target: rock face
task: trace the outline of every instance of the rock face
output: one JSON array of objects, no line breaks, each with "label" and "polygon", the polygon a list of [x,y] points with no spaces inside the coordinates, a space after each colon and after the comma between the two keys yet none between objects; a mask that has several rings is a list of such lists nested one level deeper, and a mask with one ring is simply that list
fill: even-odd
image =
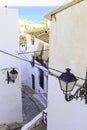
[{"label": "rock face", "polygon": [[20,44],[24,44],[22,45],[26,44],[26,36],[25,38],[26,34],[30,33],[31,34],[33,34],[35,32],[37,32],[41,30],[46,30],[47,26],[47,22],[37,23],[35,23],[31,21],[29,21],[25,19],[19,19],[19,32],[20,38],[19,36],[20,41]]},{"label": "rock face", "polygon": [[19,31],[20,35],[24,35],[29,32],[37,30],[41,28],[43,28],[47,26],[46,22],[44,23],[35,23],[31,21],[29,21],[25,19],[19,19]]}]

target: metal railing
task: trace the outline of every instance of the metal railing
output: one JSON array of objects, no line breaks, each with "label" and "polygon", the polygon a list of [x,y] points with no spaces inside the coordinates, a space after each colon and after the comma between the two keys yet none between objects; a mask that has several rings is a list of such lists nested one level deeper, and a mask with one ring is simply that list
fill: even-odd
[{"label": "metal railing", "polygon": [[47,125],[47,112],[43,111],[42,116],[42,122]]}]

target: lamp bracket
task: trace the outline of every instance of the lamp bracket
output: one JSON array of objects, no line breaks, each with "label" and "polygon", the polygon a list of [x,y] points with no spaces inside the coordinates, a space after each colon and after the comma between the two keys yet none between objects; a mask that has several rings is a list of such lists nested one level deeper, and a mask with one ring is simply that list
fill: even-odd
[{"label": "lamp bracket", "polygon": [[82,99],[80,100],[85,99],[85,103],[87,104],[87,100],[86,102],[87,98],[87,89],[83,86],[79,88],[78,88],[76,92],[72,95],[71,93],[67,94],[66,92],[65,96],[65,100],[69,102],[70,101],[75,98],[77,100],[79,98],[80,98]]}]

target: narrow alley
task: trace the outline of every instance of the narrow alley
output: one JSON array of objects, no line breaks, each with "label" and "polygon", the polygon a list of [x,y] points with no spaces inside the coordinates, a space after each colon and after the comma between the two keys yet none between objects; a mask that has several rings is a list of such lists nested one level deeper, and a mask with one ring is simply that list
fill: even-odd
[{"label": "narrow alley", "polygon": [[[22,86],[22,103],[23,117],[23,122],[24,123],[20,124],[15,123],[10,125],[11,126],[7,125],[9,126],[6,125],[0,126],[0,130],[21,130],[21,127],[28,123],[30,121],[42,111],[45,109],[45,108],[40,101],[35,98],[34,96],[35,92],[28,87],[26,86]],[[34,127],[33,130],[46,130],[46,126],[41,122],[41,124],[37,126]]]}]

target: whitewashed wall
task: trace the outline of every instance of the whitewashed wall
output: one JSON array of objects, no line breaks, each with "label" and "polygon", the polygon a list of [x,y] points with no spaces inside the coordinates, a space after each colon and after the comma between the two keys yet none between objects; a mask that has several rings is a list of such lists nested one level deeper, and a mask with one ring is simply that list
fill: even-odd
[{"label": "whitewashed wall", "polygon": [[[22,108],[21,95],[21,91],[20,76],[19,63],[18,59],[12,57],[6,54],[0,52],[0,124],[8,124],[16,122],[20,123],[21,121],[22,123]],[[18,11],[13,9],[4,8],[0,8],[0,50],[2,50],[6,52],[10,53],[14,55],[17,55],[18,48],[19,44],[18,31]],[[7,80],[7,70],[10,71],[14,66],[18,72],[18,76],[14,83],[10,82],[8,85],[6,78]]]},{"label": "whitewashed wall", "polygon": [[[47,91],[47,78],[46,80],[47,73],[45,68],[44,67],[40,67],[37,65],[34,66],[38,66],[33,68],[31,65],[26,64],[28,65],[27,69],[28,73],[28,85],[32,90],[32,73],[35,77],[35,91],[37,92],[46,93]],[[44,71],[44,89],[41,88],[39,82],[39,69],[37,67],[41,68],[40,69]],[[35,63],[37,63],[36,61]]]},{"label": "whitewashed wall", "polygon": [[[37,65],[36,64],[39,64],[37,63],[35,64],[34,68],[33,66],[32,68],[30,61],[31,63],[32,59],[32,55],[31,57],[32,54],[34,55],[34,53],[26,53],[28,54],[20,54],[20,57],[25,59],[30,62],[23,61],[21,61],[21,78],[22,84],[27,85],[31,88],[32,88],[32,73],[35,77],[35,89],[37,92],[41,92],[42,93],[47,92],[47,75],[48,75],[46,71],[48,71],[43,67],[41,67]],[[43,43],[45,48],[46,45],[49,45],[47,43],[40,40],[36,38],[35,39],[34,45],[32,45],[31,40],[31,35],[27,35],[27,52],[32,52],[37,51],[38,46],[39,42]],[[44,72],[44,89],[41,88],[39,82],[39,69],[37,68],[38,67],[41,68]],[[36,68],[35,66],[37,66]]]},{"label": "whitewashed wall", "polygon": [[[58,70],[65,71],[66,68],[69,67],[71,68],[72,72],[73,73],[78,76],[84,78],[85,78],[85,74],[87,65],[87,35],[86,37],[87,31],[87,16],[86,18],[87,10],[87,1],[85,0],[77,4],[62,11],[55,15],[56,19],[52,18],[51,26],[50,45],[50,57],[49,66]],[[54,76],[49,76],[48,83],[48,126],[47,130],[84,130],[82,129],[87,130],[87,121],[86,123],[87,117],[87,105],[85,105],[85,101],[75,100],[75,99],[69,103],[65,101],[64,96],[64,95],[60,89],[59,83],[57,78],[53,77]],[[55,72],[52,72],[58,75],[60,74],[56,72]],[[78,83],[82,83],[82,81],[78,80]]]}]

